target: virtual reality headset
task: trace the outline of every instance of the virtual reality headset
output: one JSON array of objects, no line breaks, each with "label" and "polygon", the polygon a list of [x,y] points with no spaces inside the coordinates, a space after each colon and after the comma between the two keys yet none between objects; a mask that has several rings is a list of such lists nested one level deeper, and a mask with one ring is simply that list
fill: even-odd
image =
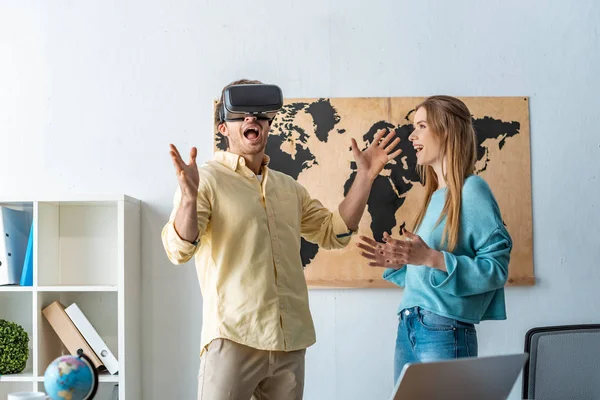
[{"label": "virtual reality headset", "polygon": [[278,86],[269,84],[242,84],[230,86],[224,92],[223,104],[220,110],[220,118],[221,122],[228,121],[239,121],[244,119],[248,114],[253,115],[260,120],[273,120],[278,112],[283,107],[283,95],[281,90]]}]

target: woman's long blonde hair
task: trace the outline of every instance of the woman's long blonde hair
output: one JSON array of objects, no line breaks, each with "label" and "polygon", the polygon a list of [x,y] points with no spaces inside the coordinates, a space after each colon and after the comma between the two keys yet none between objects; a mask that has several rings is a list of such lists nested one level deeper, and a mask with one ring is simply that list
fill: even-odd
[{"label": "woman's long blonde hair", "polygon": [[[476,159],[476,137],[470,112],[466,105],[460,100],[450,96],[439,95],[426,98],[423,102],[416,106],[415,111],[422,107],[426,110],[428,124],[434,134],[438,135],[441,144],[442,160],[446,160],[442,165],[442,171],[447,186],[447,190],[444,207],[436,225],[440,223],[445,215],[446,221],[443,232],[441,245],[446,247],[446,251],[453,251],[458,243],[460,224],[460,214],[462,195],[462,189],[465,179],[474,172]],[[419,166],[417,168],[422,183],[425,187],[425,196],[420,210],[416,216],[413,227],[414,233],[422,222],[433,193],[438,189],[438,180],[432,166]]]}]

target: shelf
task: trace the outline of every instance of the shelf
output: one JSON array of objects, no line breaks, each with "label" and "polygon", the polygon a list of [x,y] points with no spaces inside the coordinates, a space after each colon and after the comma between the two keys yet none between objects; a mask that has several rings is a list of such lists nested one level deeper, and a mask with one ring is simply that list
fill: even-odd
[{"label": "shelf", "polygon": [[0,292],[31,292],[33,291],[33,287],[29,286],[0,286]]},{"label": "shelf", "polygon": [[34,378],[33,372],[32,369],[27,369],[21,373],[18,374],[0,375],[0,382],[33,382]]},{"label": "shelf", "polygon": [[[116,382],[108,382],[100,380],[99,382],[98,389],[94,398],[96,400],[103,400],[117,398],[113,396],[114,386],[119,384]],[[43,392],[45,392],[45,389],[43,379],[35,384],[36,386],[36,390]],[[7,397],[1,397],[3,399]],[[129,399],[129,397],[126,398]]]},{"label": "shelf", "polygon": [[0,201],[0,206],[3,206],[19,210],[24,210],[33,213],[33,202],[15,201]]},{"label": "shelf", "polygon": [[135,205],[140,205],[141,201],[130,196],[121,194],[117,194],[113,195],[109,194],[100,194],[95,196],[83,195],[69,195],[68,197],[54,196],[41,196],[29,201],[24,201],[18,198],[13,198],[3,197],[0,205],[30,205],[34,202],[40,202],[54,204],[82,204],[86,205],[93,204],[100,204],[110,202],[116,202],[123,201]]},{"label": "shelf", "polygon": [[70,285],[74,286],[101,285],[115,286],[118,282],[119,256],[119,206],[117,202],[86,203],[72,202],[55,203],[37,203],[38,217],[38,255],[37,259],[38,285],[45,286]]},{"label": "shelf", "polygon": [[43,309],[55,301],[59,301],[63,306],[67,307],[74,303],[79,307],[114,355],[118,356],[118,293],[102,291],[60,291],[37,292],[37,303],[40,309],[39,313],[38,344],[40,351],[38,355],[39,361],[37,375],[42,377],[48,365],[58,357],[69,352],[63,345],[59,338],[42,313]]},{"label": "shelf", "polygon": [[[55,285],[53,286],[38,286],[35,290],[39,292],[117,292],[119,288],[115,285]],[[0,292],[8,293],[15,292],[33,292],[34,288],[30,286],[0,286]]]},{"label": "shelf", "polygon": [[30,380],[33,375],[28,371],[33,371],[33,362],[34,358],[33,351],[34,334],[33,317],[31,311],[33,303],[33,296],[31,292],[19,291],[14,292],[0,292],[0,318],[20,325],[27,333],[29,340],[29,356],[24,374],[8,375],[0,377],[0,382],[5,381],[8,379],[12,381],[20,381],[27,380],[28,372]]},{"label": "shelf", "polygon": [[[110,375],[109,373],[101,372],[103,373],[99,373],[99,382],[102,383],[119,383],[119,375]],[[38,376],[34,379],[38,382],[43,382],[44,380],[44,376]]]},{"label": "shelf", "polygon": [[118,374],[112,375],[107,371],[100,372],[97,399],[120,398],[130,400],[141,400],[141,310],[141,202],[126,195],[102,196],[50,197],[31,199],[0,199],[0,205],[27,211],[31,216],[33,231],[33,286],[6,285],[0,287],[0,318],[20,324],[28,332],[30,353],[24,373],[0,377],[0,399],[5,399],[8,393],[37,390],[44,391],[44,376],[47,366],[60,356],[71,354],[41,311],[56,300],[66,307],[76,303],[118,361]]},{"label": "shelf", "polygon": [[82,285],[78,286],[72,285],[57,285],[55,286],[39,286],[37,289],[38,292],[118,292],[118,287],[114,285]]},{"label": "shelf", "polygon": [[119,383],[119,375],[111,375],[108,373],[103,373],[99,374],[99,382],[104,383],[102,382],[111,383]]}]

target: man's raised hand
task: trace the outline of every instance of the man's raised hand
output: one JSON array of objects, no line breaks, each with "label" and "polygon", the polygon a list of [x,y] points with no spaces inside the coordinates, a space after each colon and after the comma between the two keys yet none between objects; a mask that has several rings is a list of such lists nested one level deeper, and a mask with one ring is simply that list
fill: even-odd
[{"label": "man's raised hand", "polygon": [[176,172],[183,199],[195,202],[198,194],[199,178],[198,168],[196,162],[197,150],[194,146],[190,151],[189,163],[186,164],[182,158],[177,148],[172,144],[170,144],[170,153]]}]

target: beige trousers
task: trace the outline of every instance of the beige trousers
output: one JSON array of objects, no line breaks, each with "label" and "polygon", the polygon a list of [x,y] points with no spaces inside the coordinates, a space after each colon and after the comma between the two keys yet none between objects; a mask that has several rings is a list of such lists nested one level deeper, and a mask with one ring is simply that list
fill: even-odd
[{"label": "beige trousers", "polygon": [[287,352],[258,350],[224,339],[216,339],[209,344],[200,361],[200,369],[198,379],[198,400],[299,400],[303,398],[305,363],[305,350]]}]

